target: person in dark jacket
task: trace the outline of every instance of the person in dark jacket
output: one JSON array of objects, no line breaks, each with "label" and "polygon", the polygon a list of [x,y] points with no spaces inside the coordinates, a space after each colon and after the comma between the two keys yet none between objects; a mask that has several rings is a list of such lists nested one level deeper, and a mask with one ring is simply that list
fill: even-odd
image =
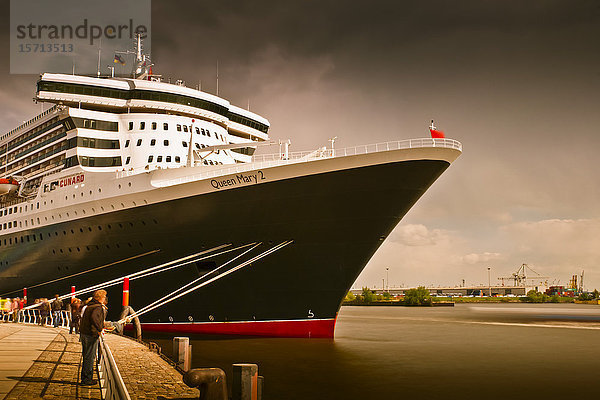
[{"label": "person in dark jacket", "polygon": [[40,322],[39,320],[40,325],[46,325],[50,312],[50,305],[47,299],[43,298],[42,300],[41,298],[40,313]]},{"label": "person in dark jacket", "polygon": [[97,290],[94,294],[92,299],[87,305],[81,318],[80,327],[80,338],[82,345],[82,356],[83,360],[81,372],[81,385],[93,385],[97,383],[93,378],[93,367],[95,358],[98,351],[98,341],[104,327],[105,315],[105,307],[107,303],[107,292],[104,290]]},{"label": "person in dark jacket", "polygon": [[76,334],[79,334],[79,330],[81,318],[81,312],[80,314],[81,306],[81,300],[77,298],[74,298],[71,304],[71,316],[70,329],[70,333],[71,335],[74,330]]},{"label": "person in dark jacket", "polygon": [[62,306],[63,306],[62,302],[59,298],[59,297],[58,293],[54,296],[54,300],[51,305],[53,320],[53,325],[56,329],[61,323],[61,314]]}]

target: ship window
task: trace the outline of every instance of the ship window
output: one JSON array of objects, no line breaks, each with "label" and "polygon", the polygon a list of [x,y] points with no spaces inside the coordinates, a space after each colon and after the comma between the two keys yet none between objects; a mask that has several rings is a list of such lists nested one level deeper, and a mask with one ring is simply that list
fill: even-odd
[{"label": "ship window", "polygon": [[183,131],[187,133],[188,132],[188,128],[185,124],[183,127]]},{"label": "ship window", "polygon": [[129,155],[126,160],[126,163],[124,164],[128,165],[130,162],[131,158]]},{"label": "ship window", "polygon": [[169,140],[164,140],[164,146],[168,146],[169,144]]},{"label": "ship window", "polygon": [[184,147],[188,147],[188,143],[186,141],[182,141],[182,146]]},{"label": "ship window", "polygon": [[201,131],[202,135],[205,135],[205,131],[202,127]]},{"label": "ship window", "polygon": [[8,225],[9,230],[12,226],[12,222],[9,222]]},{"label": "ship window", "polygon": [[130,142],[129,138],[127,141],[126,139],[125,148],[127,148],[129,146]]},{"label": "ship window", "polygon": [[166,160],[164,161],[168,162],[171,162],[171,156],[166,156]]},{"label": "ship window", "polygon": [[203,160],[203,162],[205,165],[209,165],[208,164],[207,160]]},{"label": "ship window", "polygon": [[133,124],[134,124],[133,122],[129,122],[128,126],[128,130],[133,130]]},{"label": "ship window", "polygon": [[161,156],[157,156],[157,162],[162,162],[163,157]]},{"label": "ship window", "polygon": [[156,130],[157,128],[157,124],[156,122],[152,122],[152,130]]},{"label": "ship window", "polygon": [[12,208],[9,209],[9,214],[12,214]]},{"label": "ship window", "polygon": [[179,124],[177,124],[177,130],[179,133],[182,129],[182,126]]},{"label": "ship window", "polygon": [[168,130],[168,123],[163,123],[163,130]]},{"label": "ship window", "polygon": [[181,156],[175,156],[175,162],[180,163],[181,162],[180,157]]},{"label": "ship window", "polygon": [[142,139],[138,139],[136,146],[140,146],[142,143]]},{"label": "ship window", "polygon": [[148,157],[148,161],[147,162],[149,163],[153,161],[153,155],[151,155]]},{"label": "ship window", "polygon": [[143,122],[140,122],[140,130],[144,130],[145,128],[145,122],[141,121]]},{"label": "ship window", "polygon": [[206,133],[208,137],[212,136],[210,134],[210,132],[207,128]]},{"label": "ship window", "polygon": [[196,134],[200,134],[200,131],[198,127],[195,128]]},{"label": "ship window", "polygon": [[156,139],[152,139],[150,143],[151,146],[154,146],[156,143]]},{"label": "ship window", "polygon": [[200,149],[200,145],[197,143],[195,143],[196,148],[199,149]]}]

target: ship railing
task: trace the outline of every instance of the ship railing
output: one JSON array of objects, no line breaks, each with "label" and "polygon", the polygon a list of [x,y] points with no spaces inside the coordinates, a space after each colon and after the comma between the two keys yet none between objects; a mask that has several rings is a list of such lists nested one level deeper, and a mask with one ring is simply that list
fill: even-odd
[{"label": "ship railing", "polygon": [[[327,158],[349,156],[374,153],[386,151],[406,149],[439,147],[444,148],[450,148],[462,151],[462,145],[458,140],[443,138],[420,138],[416,139],[410,139],[398,141],[383,142],[379,143],[349,147],[338,149],[328,149],[322,148],[316,151],[290,152],[286,159],[293,160],[299,160],[304,159],[309,160],[323,158]],[[274,154],[258,155],[253,157],[253,162],[283,160],[281,152]]]},{"label": "ship railing", "polygon": [[6,133],[6,135],[10,135],[28,126],[42,118],[47,115],[57,110],[59,106],[57,105],[52,106],[52,107],[33,118],[25,122],[17,127]]},{"label": "ship railing", "polygon": [[101,386],[102,395],[102,399],[107,400],[129,400],[131,399],[115,361],[111,351],[109,347],[106,343],[102,335],[100,335],[99,342],[98,373]]},{"label": "ship railing", "polygon": [[252,162],[205,171],[196,174],[155,182],[158,187],[185,183],[204,179],[217,177],[289,164],[293,164],[331,158],[360,155],[395,150],[423,148],[448,148],[462,151],[462,147],[461,143],[453,139],[423,138],[421,139],[411,139],[399,141],[386,142],[338,149],[331,149],[321,148],[317,150],[300,152],[289,153],[286,158],[282,153],[265,155],[254,156]]}]

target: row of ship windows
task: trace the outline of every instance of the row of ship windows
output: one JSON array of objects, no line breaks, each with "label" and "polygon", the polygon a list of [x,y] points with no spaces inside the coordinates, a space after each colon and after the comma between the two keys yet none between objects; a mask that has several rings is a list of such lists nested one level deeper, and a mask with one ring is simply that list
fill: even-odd
[{"label": "row of ship windows", "polygon": [[[20,243],[41,241],[44,240],[44,235],[41,233],[35,234],[18,236],[6,238],[2,241],[0,239],[0,246],[4,245],[5,246]],[[114,229],[125,229],[127,225],[132,228],[134,227],[133,221],[128,223],[119,223],[115,225]],[[87,227],[86,229],[82,228],[78,229],[80,233],[84,233],[86,231],[91,232],[95,229],[92,227]],[[113,229],[113,227],[110,223],[104,226],[108,230]],[[103,227],[99,224],[97,227],[97,231],[102,231]],[[140,221],[143,226],[149,225],[144,220]],[[66,230],[62,230],[63,236],[67,236],[68,232]],[[46,237],[51,238],[52,236],[52,232],[48,232]],[[74,229],[70,229],[71,234],[76,234],[76,231]],[[59,231],[55,231],[54,234],[55,237],[59,236]],[[153,219],[153,224],[158,224],[158,220]],[[115,246],[119,249],[119,244]],[[64,251],[60,250],[61,254]],[[88,246],[85,247],[89,250]],[[140,241],[140,246],[142,246]]]},{"label": "row of ship windows", "polygon": [[[176,128],[178,132],[186,132],[184,133],[192,132],[192,127],[190,126],[188,131],[188,125],[177,124]],[[207,129],[195,127],[196,134],[200,134],[206,136],[211,137],[211,132]],[[139,130],[145,130],[146,126],[146,122],[142,120],[139,124]],[[225,141],[224,135],[220,135],[216,132],[213,132],[215,138]],[[128,130],[134,130],[134,122],[130,121],[128,125]],[[157,122],[151,122],[151,130],[157,130]],[[169,123],[163,123],[163,130],[169,130]]]},{"label": "row of ship windows", "polygon": [[205,100],[194,97],[171,93],[135,89],[131,90],[104,88],[80,84],[56,82],[39,81],[37,85],[37,91],[47,91],[107,97],[126,100],[133,99],[158,101],[189,106],[207,110],[224,116],[233,121],[250,127],[258,130],[266,134],[268,132],[269,126],[251,119],[234,113],[229,111],[227,107]]},{"label": "row of ship windows", "polygon": [[[203,161],[204,165],[224,165],[222,162],[209,160],[204,159]],[[166,163],[172,162],[173,158],[172,156],[164,156],[164,160]],[[181,163],[181,157],[179,156],[174,156],[174,162],[177,163]],[[161,155],[160,155],[156,157],[156,162],[159,162],[157,163],[163,162],[163,156]],[[151,156],[148,156],[147,162],[150,163],[154,161],[154,155],[149,155]],[[126,160],[125,165],[129,165],[131,161],[131,157],[129,156]]]},{"label": "row of ship windows", "polygon": [[[195,143],[195,147],[198,149],[209,147],[210,146],[198,143]],[[136,147],[140,147],[143,143],[143,139],[138,139],[136,143]],[[168,147],[170,143],[167,139],[163,140],[163,145]],[[156,144],[156,139],[151,139],[150,144],[150,146],[155,146]],[[182,141],[182,147],[186,148],[188,147],[188,143],[186,141]],[[130,144],[130,140],[128,138],[125,143],[125,148],[128,148]],[[216,150],[215,153],[218,154],[220,153],[220,150]],[[115,142],[117,142],[117,147],[115,148],[118,148],[118,141]],[[83,146],[86,147],[92,147],[90,146]]]},{"label": "row of ship windows", "polygon": [[[28,220],[26,219],[22,221],[11,221],[0,224],[0,231],[2,230],[20,227],[28,227]],[[33,217],[30,221],[30,226],[35,226]],[[41,224],[41,221],[39,217],[37,217],[37,225]],[[125,204],[120,202],[121,208],[125,208]],[[114,210],[116,209],[115,205],[111,205],[111,209]],[[46,223],[49,221],[48,217],[44,217]],[[95,208],[91,208],[92,213],[96,212]],[[62,218],[62,214],[58,214],[58,219]],[[55,220],[55,216],[51,215],[51,220]],[[101,211],[104,212],[105,208],[101,206]],[[82,214],[85,215],[86,211],[82,209]],[[74,211],[74,215],[77,216],[78,215],[77,211]],[[69,213],[66,213],[66,217],[69,218]],[[134,201],[133,204],[135,206],[138,204]],[[147,224],[143,221],[141,221],[143,225]],[[129,224],[133,227],[133,222]],[[73,194],[73,198],[75,198],[75,194]],[[146,205],[148,201],[144,201]],[[83,198],[83,191],[81,194]],[[68,198],[66,195],[65,200]],[[121,224],[118,225],[122,228]],[[119,185],[119,189],[122,187]],[[90,190],[90,196],[92,193]],[[101,228],[99,225],[99,231]],[[46,203],[44,201],[44,206]],[[155,223],[157,222],[153,220]],[[110,228],[110,224],[108,227]],[[38,207],[39,209],[39,202]]]},{"label": "row of ship windows", "polygon": [[[0,211],[0,217],[19,213],[28,211],[28,207],[32,212],[34,209],[33,203],[30,208],[28,205],[22,206],[14,206],[6,208]],[[37,202],[35,209],[40,210],[40,202]],[[47,201],[43,201],[43,206],[48,205]],[[132,187],[132,183],[128,181],[128,187]],[[102,193],[102,189],[98,187],[98,193]],[[93,195],[93,191],[89,190],[89,196]],[[118,187],[120,190],[123,186],[119,183]],[[95,212],[95,208],[91,208],[93,214]],[[85,193],[81,192],[80,194],[82,198]],[[114,210],[116,206],[111,205],[112,209]],[[73,199],[75,199],[77,195],[73,194]],[[53,204],[53,200],[51,199],[49,204]],[[104,207],[101,207],[101,211],[105,211]],[[65,196],[65,200],[68,200],[68,196]],[[74,211],[74,215],[77,215],[77,211]],[[136,206],[136,202],[133,202],[133,205]],[[85,210],[82,210],[82,213],[85,214]],[[66,213],[66,216],[69,217],[69,213]],[[30,223],[33,225],[33,218]],[[58,214],[59,218],[61,218],[61,214]],[[147,204],[146,199],[143,203]],[[123,202],[120,206],[124,207]],[[38,219],[38,223],[40,223],[39,218]],[[16,220],[15,222],[15,228],[16,226]],[[83,188],[84,184],[81,185]],[[46,217],[46,221],[48,220]],[[54,217],[51,218],[54,219]]]}]

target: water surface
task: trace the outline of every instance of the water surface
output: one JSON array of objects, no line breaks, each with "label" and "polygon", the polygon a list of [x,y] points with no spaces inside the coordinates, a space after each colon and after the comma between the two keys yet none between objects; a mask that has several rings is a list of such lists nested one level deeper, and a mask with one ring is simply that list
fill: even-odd
[{"label": "water surface", "polygon": [[[334,340],[321,339],[197,338],[192,339],[194,367],[220,367],[230,376],[232,363],[247,362],[259,364],[259,373],[265,377],[265,399],[400,399],[409,396],[434,396],[441,399],[459,399],[477,397],[496,399],[550,398],[598,395],[600,367],[600,306],[561,304],[457,304],[454,308],[404,307],[343,307],[340,312]],[[160,343],[165,354],[170,355],[171,345],[169,338],[145,338]]]}]

